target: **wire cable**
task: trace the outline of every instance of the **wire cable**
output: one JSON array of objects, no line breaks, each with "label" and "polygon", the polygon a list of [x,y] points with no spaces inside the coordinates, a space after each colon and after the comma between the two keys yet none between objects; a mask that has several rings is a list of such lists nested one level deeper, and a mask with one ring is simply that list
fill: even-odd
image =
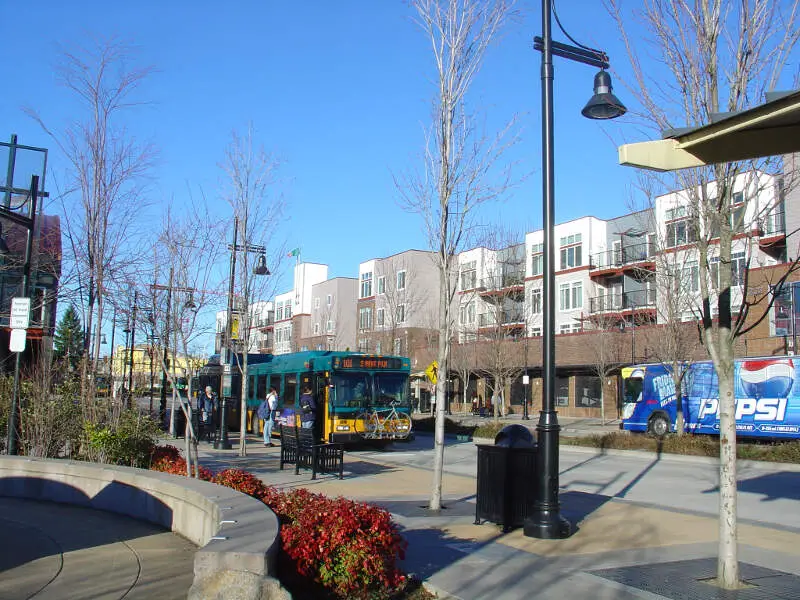
[{"label": "wire cable", "polygon": [[574,44],[578,47],[596,54],[600,57],[606,58],[605,52],[582,44],[573,38],[564,28],[557,14],[555,0],[551,0],[551,6],[553,15],[559,28],[566,37]]}]

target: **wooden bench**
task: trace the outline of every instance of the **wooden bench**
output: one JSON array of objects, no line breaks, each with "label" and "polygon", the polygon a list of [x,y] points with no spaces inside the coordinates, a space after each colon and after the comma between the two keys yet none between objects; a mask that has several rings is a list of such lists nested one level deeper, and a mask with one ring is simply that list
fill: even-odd
[{"label": "wooden bench", "polygon": [[295,474],[299,474],[300,468],[310,468],[312,472],[312,479],[316,479],[317,472],[324,473],[338,473],[339,479],[343,479],[343,459],[344,449],[342,444],[336,443],[315,443],[313,430],[295,427],[288,427],[281,424],[280,431],[281,438],[280,467],[281,471],[285,464],[295,464]]}]

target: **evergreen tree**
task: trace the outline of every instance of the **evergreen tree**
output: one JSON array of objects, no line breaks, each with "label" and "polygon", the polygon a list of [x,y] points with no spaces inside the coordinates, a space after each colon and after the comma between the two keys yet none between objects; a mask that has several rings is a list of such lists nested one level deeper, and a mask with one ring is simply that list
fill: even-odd
[{"label": "evergreen tree", "polygon": [[70,369],[76,368],[81,358],[83,351],[83,331],[81,322],[77,312],[74,306],[70,305],[65,312],[60,321],[57,327],[54,339],[54,354],[57,359],[63,360],[68,364]]}]

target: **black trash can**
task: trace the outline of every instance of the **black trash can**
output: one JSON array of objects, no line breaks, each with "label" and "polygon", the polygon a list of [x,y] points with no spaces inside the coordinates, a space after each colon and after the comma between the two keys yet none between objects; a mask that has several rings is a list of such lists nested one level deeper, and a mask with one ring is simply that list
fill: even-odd
[{"label": "black trash can", "polygon": [[476,509],[476,525],[488,520],[502,525],[504,532],[523,525],[526,516],[532,512],[536,481],[536,459],[537,445],[531,431],[522,425],[514,424],[504,428],[497,434],[494,445],[478,445],[478,451]]},{"label": "black trash can", "polygon": [[[174,437],[179,438],[185,437],[186,427],[186,416],[179,403],[176,402],[175,407],[175,415],[174,420],[175,424]],[[198,412],[193,410],[192,415],[192,422],[194,429],[195,435],[199,435],[199,425]]]}]

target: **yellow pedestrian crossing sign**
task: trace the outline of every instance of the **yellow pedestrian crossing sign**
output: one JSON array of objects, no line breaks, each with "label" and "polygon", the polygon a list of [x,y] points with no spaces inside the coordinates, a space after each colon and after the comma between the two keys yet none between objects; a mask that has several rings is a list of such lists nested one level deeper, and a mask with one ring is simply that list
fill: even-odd
[{"label": "yellow pedestrian crossing sign", "polygon": [[438,375],[438,363],[435,359],[425,370],[426,375],[431,382],[431,383],[436,384]]}]

